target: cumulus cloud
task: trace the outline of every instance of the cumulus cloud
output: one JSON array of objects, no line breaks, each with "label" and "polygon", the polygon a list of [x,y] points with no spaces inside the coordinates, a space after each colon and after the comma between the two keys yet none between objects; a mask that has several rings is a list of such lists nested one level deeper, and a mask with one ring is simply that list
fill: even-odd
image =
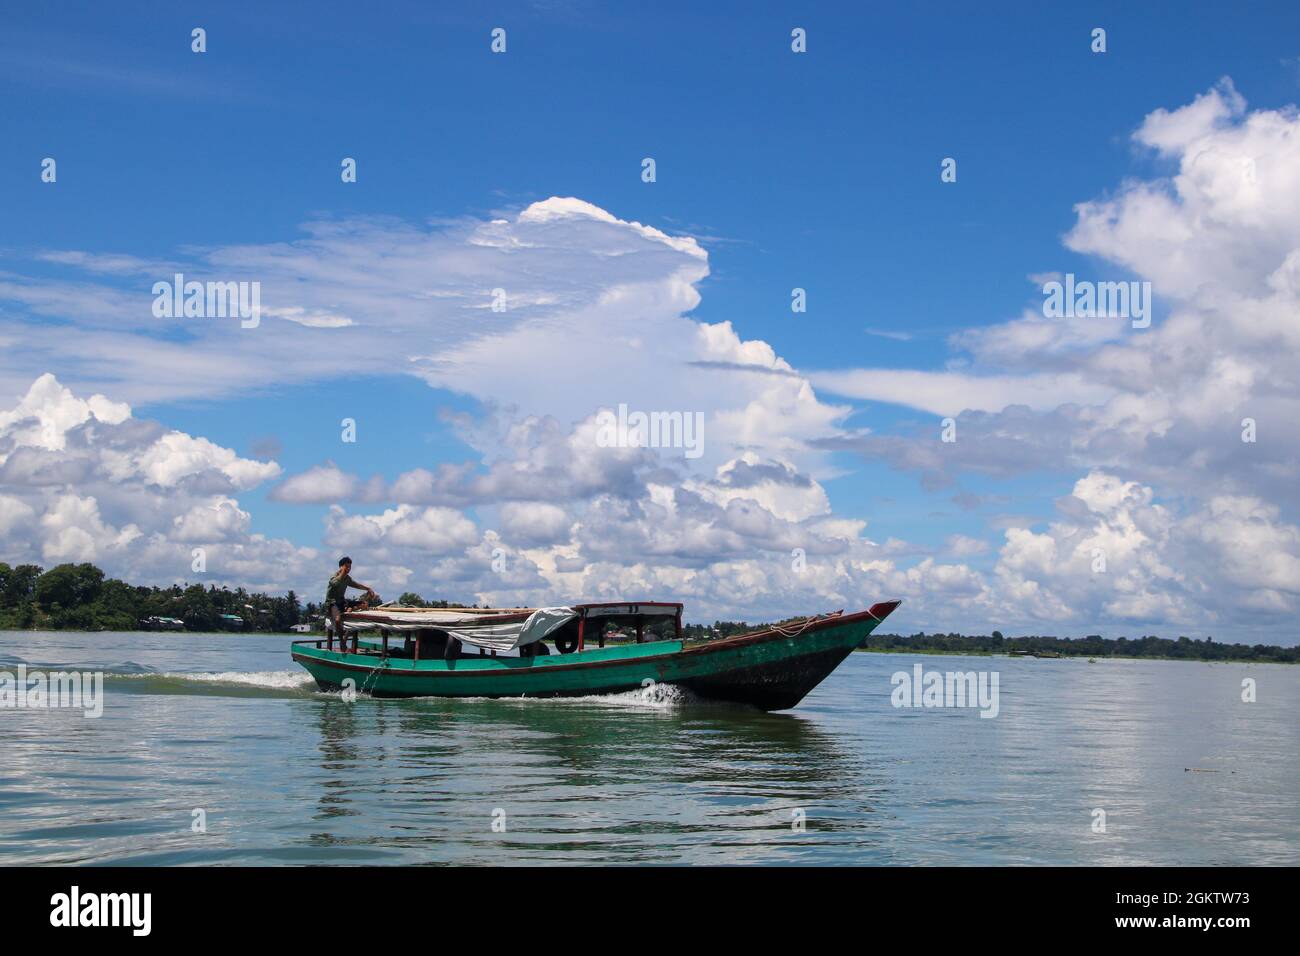
[{"label": "cumulus cloud", "polygon": [[37,378],[13,409],[0,413],[0,476],[8,485],[56,485],[72,481],[85,482],[134,483],[168,489],[182,485],[194,489],[246,490],[280,474],[278,464],[241,458],[234,452],[207,440],[132,419],[129,406],[96,394],[82,401],[48,372]]},{"label": "cumulus cloud", "polygon": [[279,476],[278,464],[242,458],[229,448],[133,416],[130,406],[98,394],[80,398],[49,373],[38,377],[12,408],[0,410],[0,545],[7,563],[32,562],[47,566],[67,562],[95,562],[134,581],[161,583],[202,578],[192,570],[193,546],[205,547],[210,580],[248,586],[254,581],[296,586],[315,551],[249,533],[252,519],[233,495]]},{"label": "cumulus cloud", "polygon": [[567,540],[572,520],[565,510],[556,505],[544,502],[508,502],[500,507],[500,518],[502,529],[507,537],[524,545],[541,545]]},{"label": "cumulus cloud", "polygon": [[238,540],[247,534],[251,521],[251,515],[240,508],[238,502],[232,498],[217,496],[205,502],[196,504],[183,514],[176,516],[173,522],[173,539],[183,542],[206,542]]},{"label": "cumulus cloud", "polygon": [[478,542],[479,536],[476,525],[458,510],[440,507],[417,508],[406,504],[375,514],[348,514],[336,506],[332,508],[327,524],[325,541],[338,547],[367,545],[372,560],[384,561],[389,548],[438,555]]},{"label": "cumulus cloud", "polygon": [[[1111,319],[1048,320],[1028,312],[1017,320],[960,332],[949,342],[974,360],[963,371],[849,370],[812,375],[817,384],[856,397],[903,403],[934,414],[958,416],[957,442],[939,449],[937,427],[905,433],[832,437],[828,447],[854,448],[945,483],[970,469],[1005,474],[1067,466],[1121,470],[1170,494],[1192,495],[1204,500],[1218,488],[1275,502],[1294,514],[1300,460],[1300,392],[1294,374],[1300,335],[1300,119],[1294,108],[1252,111],[1226,80],[1185,107],[1152,112],[1134,135],[1139,146],[1153,149],[1173,168],[1167,178],[1128,181],[1112,197],[1080,203],[1065,245],[1121,272],[1112,278],[1149,280],[1165,315],[1148,329],[1133,329]],[[1241,441],[1250,419],[1258,440]]]},{"label": "cumulus cloud", "polygon": [[[974,473],[1004,478],[1072,469],[1087,473],[1071,494],[1073,520],[1036,532],[1031,521],[1001,516],[1006,535],[993,580],[1000,599],[1014,598],[1039,620],[1164,621],[1190,627],[1211,622],[1258,623],[1295,608],[1294,543],[1300,498],[1300,386],[1294,374],[1300,343],[1300,117],[1294,107],[1251,111],[1227,79],[1182,108],[1154,110],[1138,127],[1133,140],[1170,166],[1167,177],[1127,181],[1111,196],[1080,203],[1065,246],[1097,258],[1113,279],[1150,281],[1164,316],[1146,330],[1114,319],[1049,320],[1032,309],[1012,321],[972,328],[950,337],[949,345],[966,359],[960,371],[844,370],[810,375],[817,385],[854,398],[896,403],[956,419],[956,442],[942,443],[938,422],[893,431],[835,435],[822,446],[856,452],[919,474],[930,488],[955,485]],[[1092,549],[1110,556],[1110,576],[1090,573]]]},{"label": "cumulus cloud", "polygon": [[[1166,169],[1158,179],[1124,181],[1113,194],[1080,203],[1064,244],[1125,279],[1151,280],[1160,307],[1147,330],[1116,319],[1046,320],[1034,307],[1009,320],[956,332],[947,368],[802,370],[728,323],[692,319],[710,263],[701,246],[570,197],[555,197],[485,221],[420,224],[384,219],[310,223],[297,241],[214,249],[183,265],[188,276],[261,279],[267,318],[257,331],[211,321],[143,324],[138,297],[105,281],[150,274],[151,262],[66,253],[59,263],[83,274],[64,282],[5,281],[0,296],[35,316],[86,314],[82,333],[52,352],[11,351],[0,358],[0,382],[31,381],[41,362],[106,395],[82,399],[43,377],[0,418],[0,527],[9,542],[30,534],[36,553],[117,556],[126,567],[158,569],[198,541],[251,580],[298,580],[317,552],[261,537],[239,494],[278,480],[268,497],[286,506],[326,506],[322,544],[364,554],[365,581],[503,604],[652,595],[685,598],[699,614],[750,618],[868,604],[885,596],[904,597],[915,620],[959,630],[1021,626],[1038,630],[1251,627],[1279,630],[1296,610],[1300,396],[1293,376],[1300,333],[1300,123],[1294,110],[1250,110],[1226,80],[1185,107],[1152,111],[1133,136]],[[283,479],[278,466],[133,416],[120,399],[214,397],[266,381],[331,377],[403,373],[476,400],[474,415],[456,420],[470,458],[390,475],[351,475],[328,461]],[[996,480],[1046,473],[1065,491],[1050,518],[1003,513],[989,519],[1000,533],[985,540],[949,529],[941,548],[869,537],[867,524],[827,491],[842,451],[894,464],[973,512],[1012,497],[960,489],[972,476]],[[624,403],[634,410],[702,413],[705,454],[692,462],[677,449],[607,448],[597,440],[597,415]],[[828,396],[918,410],[934,420],[865,429],[846,425],[854,406]],[[956,418],[956,442],[941,442],[938,417]],[[21,319],[5,319],[0,334],[31,336]]]},{"label": "cumulus cloud", "polygon": [[[1137,628],[1171,623],[1194,626],[1294,612],[1300,589],[1300,532],[1279,518],[1278,509],[1255,499],[1225,494],[1182,516],[1156,502],[1152,488],[1101,471],[1089,472],[1058,505],[1058,517],[1046,527],[1010,526],[992,563],[982,570],[961,562],[988,555],[983,541],[954,533],[945,544],[946,561],[928,555],[906,562],[918,550],[893,539],[880,546],[865,535],[865,522],[835,516],[822,485],[790,464],[745,452],[703,477],[678,478],[661,470],[627,493],[576,494],[565,500],[511,500],[498,505],[496,519],[476,522],[459,507],[411,504],[351,513],[335,504],[325,518],[324,544],[359,553],[363,579],[387,591],[432,585],[499,605],[535,603],[539,592],[556,601],[645,594],[683,597],[718,616],[767,618],[797,608],[855,607],[885,594],[904,597],[937,624],[959,627],[974,616],[995,625],[1056,629],[1070,620]],[[213,578],[247,586],[288,583],[311,595],[322,553],[252,532],[252,517],[231,494],[198,494],[179,482],[158,482],[142,467],[102,468],[95,459],[101,453],[128,458],[154,448],[161,435],[144,429],[137,448],[90,425],[99,425],[88,403],[81,417],[57,409],[65,446],[82,448],[95,478],[76,491],[40,483],[0,493],[0,523],[10,560],[96,561],[137,580],[194,579],[187,567],[193,544],[204,547]],[[32,438],[27,416],[9,416],[0,437],[11,454],[15,436]],[[516,449],[526,458],[550,459],[535,434]],[[211,470],[225,477],[230,457],[220,449]],[[135,423],[128,409],[116,407],[117,428]],[[563,450],[572,436],[543,430]],[[344,491],[352,485],[333,476],[325,479]]]},{"label": "cumulus cloud", "polygon": [[746,451],[739,457],[719,466],[712,481],[688,481],[685,486],[710,501],[723,506],[737,500],[754,502],[776,517],[790,522],[831,513],[830,501],[822,486],[787,462],[762,460],[755,453]]},{"label": "cumulus cloud", "polygon": [[385,483],[378,475],[368,481],[343,471],[332,462],[327,462],[290,477],[273,489],[270,495],[271,499],[295,504],[324,503],[358,500],[368,501],[383,500],[386,496]]},{"label": "cumulus cloud", "polygon": [[[278,482],[268,497],[285,505],[328,505],[322,542],[335,549],[364,544],[375,579],[394,585],[423,580],[490,594],[504,586],[561,588],[579,582],[571,569],[602,554],[626,563],[630,548],[695,565],[772,544],[784,563],[797,538],[815,553],[842,548],[864,523],[833,518],[824,490],[805,471],[823,467],[826,456],[814,440],[832,434],[848,409],[820,402],[809,383],[764,342],[743,339],[729,323],[702,324],[686,316],[700,302],[697,286],[708,273],[707,255],[695,240],[622,219],[581,200],[552,197],[509,217],[421,226],[387,219],[313,223],[296,243],[211,249],[189,264],[166,263],[165,279],[182,264],[187,278],[250,278],[263,282],[264,321],[256,331],[213,320],[140,320],[148,303],[93,279],[148,276],[163,265],[132,258],[62,255],[61,264],[91,274],[93,281],[9,282],[0,294],[36,315],[74,319],[103,290],[88,329],[54,355],[6,354],[11,382],[29,362],[56,362],[65,375],[122,396],[151,400],[199,396],[211,399],[269,380],[402,372],[480,400],[484,414],[462,424],[477,459],[414,469],[391,478],[349,474],[327,461]],[[203,439],[128,418],[109,430],[106,417],[86,426],[77,452],[35,458],[22,448],[0,463],[18,481],[96,489],[105,514],[138,517],[140,555],[155,557],[165,542],[257,549],[254,523],[236,495],[280,476],[276,463],[246,459]],[[689,462],[682,449],[608,448],[598,440],[598,415],[621,404],[640,412],[671,411],[704,416],[702,459]],[[493,549],[510,551],[509,572],[493,567]],[[653,525],[660,512],[676,514],[671,530]],[[485,509],[477,522],[462,509]]]},{"label": "cumulus cloud", "polygon": [[1269,612],[1293,613],[1300,605],[1300,529],[1279,520],[1278,509],[1251,498],[1219,496],[1180,515],[1153,501],[1152,488],[1094,471],[1077,482],[1071,495],[1059,502],[1060,517],[1041,533],[1024,528],[1008,529],[995,571],[1000,591],[1022,595],[1027,611],[1044,621],[1060,620],[1063,613],[1088,613],[1093,619],[1155,627],[1165,622],[1198,629],[1266,622]]}]

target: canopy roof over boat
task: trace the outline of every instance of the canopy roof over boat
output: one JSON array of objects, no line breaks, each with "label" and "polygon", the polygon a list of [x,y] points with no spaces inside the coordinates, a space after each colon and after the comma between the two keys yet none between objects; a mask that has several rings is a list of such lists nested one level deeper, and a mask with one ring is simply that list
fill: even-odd
[{"label": "canopy roof over boat", "polygon": [[654,616],[673,617],[680,614],[683,606],[678,603],[652,602],[621,602],[611,603],[578,605],[579,609],[587,619],[600,618],[628,618],[642,616]]},{"label": "canopy roof over boat", "polygon": [[682,611],[682,604],[657,602],[620,602],[614,603],[577,605],[568,607],[485,609],[467,608],[424,608],[390,605],[344,613],[342,620],[345,631],[379,630],[389,632],[415,632],[425,630],[436,630],[465,643],[498,651],[508,651],[545,639],[576,618],[611,620],[628,620],[644,617],[677,617]]},{"label": "canopy roof over boat", "polygon": [[373,609],[349,612],[343,616],[343,627],[349,631],[372,630],[407,632],[435,629],[463,642],[499,651],[506,651],[539,641],[579,615],[572,607],[557,607],[534,609],[490,609],[382,607]]}]

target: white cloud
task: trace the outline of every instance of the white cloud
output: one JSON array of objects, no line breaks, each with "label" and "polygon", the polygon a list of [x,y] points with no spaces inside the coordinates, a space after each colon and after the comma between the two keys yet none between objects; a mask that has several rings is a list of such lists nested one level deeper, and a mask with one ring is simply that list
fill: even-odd
[{"label": "white cloud", "polygon": [[1254,622],[1242,608],[1293,613],[1300,605],[1300,528],[1279,521],[1278,510],[1253,499],[1221,496],[1181,516],[1154,502],[1152,488],[1096,471],[1076,481],[1072,495],[1062,501],[1059,518],[1043,533],[1024,528],[1008,528],[995,572],[1001,594],[1022,596],[1024,612],[1051,624],[1071,617],[1156,628],[1173,623],[1198,632],[1228,623],[1239,627]]},{"label": "white cloud", "polygon": [[106,554],[120,550],[142,535],[134,523],[118,529],[106,524],[100,514],[97,500],[93,497],[65,494],[51,497],[40,520],[43,541],[41,546],[42,558],[52,563],[96,561]]},{"label": "white cloud", "polygon": [[[609,596],[679,596],[701,615],[770,616],[906,597],[913,620],[958,629],[1245,626],[1284,629],[1296,605],[1300,401],[1294,376],[1300,327],[1300,121],[1292,110],[1250,111],[1227,83],[1179,110],[1152,112],[1134,138],[1172,172],[1081,205],[1065,245],[1155,286],[1158,321],[1143,331],[1116,320],[1043,320],[1032,307],[1016,319],[955,334],[949,345],[967,354],[940,372],[889,368],[805,373],[729,324],[692,320],[710,264],[698,242],[619,218],[580,199],[554,197],[509,216],[426,227],[389,219],[311,223],[297,242],[212,249],[190,271],[261,279],[268,320],[256,331],[218,323],[142,328],[130,295],[95,283],[150,267],[132,260],[64,260],[94,274],[94,283],[4,282],[0,295],[37,315],[88,316],[59,353],[8,349],[0,381],[12,382],[42,361],[116,397],[218,396],[265,381],[402,373],[479,400],[485,413],[458,426],[477,457],[386,477],[349,475],[329,461],[284,480],[270,496],[287,504],[330,504],[323,541],[356,554],[372,583],[510,604]],[[0,417],[0,525],[10,542],[29,529],[50,553],[118,555],[126,567],[159,569],[206,536],[219,563],[255,579],[301,580],[316,553],[259,537],[235,495],[280,476],[276,464],[245,459],[204,439],[136,420],[105,397],[77,400],[50,378]],[[1078,477],[1049,524],[1004,514],[996,554],[987,541],[954,533],[935,554],[894,538],[880,545],[828,495],[831,453],[847,449],[921,472],[932,482],[1066,470]],[[704,414],[704,458],[694,462],[670,450],[600,448],[594,416],[618,405]],[[956,443],[940,443],[937,421],[903,434],[845,428],[849,406],[828,403],[816,390],[959,418]],[[1258,422],[1258,442],[1240,441],[1243,417]],[[0,335],[30,339],[28,326],[9,320]],[[509,554],[505,571],[492,568],[494,548]],[[506,311],[493,310],[494,289],[505,290]]]},{"label": "white cloud", "polygon": [[1146,119],[1133,138],[1170,156],[1180,155],[1208,136],[1230,126],[1232,121],[1240,118],[1245,109],[1245,101],[1236,90],[1230,79],[1224,78],[1215,88],[1198,97],[1190,104],[1172,111],[1157,108]]},{"label": "white cloud", "polygon": [[250,489],[279,474],[278,464],[244,459],[228,448],[134,417],[129,406],[98,395],[81,399],[49,373],[38,377],[11,409],[0,410],[0,555],[8,563],[31,562],[49,566],[57,563],[91,561],[136,583],[163,583],[200,578],[191,568],[193,544],[208,549],[209,580],[251,587],[255,581],[297,586],[305,577],[315,552],[250,533],[251,518],[231,493]]},{"label": "white cloud", "polygon": [[948,536],[945,542],[945,551],[952,556],[958,558],[970,557],[986,553],[989,549],[988,542],[960,534],[954,534]]},{"label": "white cloud", "polygon": [[[821,486],[790,464],[745,453],[716,469],[713,477],[631,483],[624,494],[575,494],[566,499],[505,501],[498,506],[499,531],[485,530],[458,507],[406,504],[367,514],[330,508],[323,539],[333,550],[356,552],[360,577],[392,594],[409,587],[502,604],[533,604],[539,593],[554,601],[634,595],[688,598],[695,614],[754,619],[786,613],[861,606],[887,595],[905,597],[913,613],[955,629],[973,624],[1057,631],[1074,620],[1090,627],[1137,628],[1151,623],[1210,628],[1244,612],[1258,617],[1295,612],[1300,594],[1300,530],[1281,520],[1277,509],[1255,499],[1220,494],[1204,507],[1180,516],[1157,502],[1151,487],[1096,470],[1079,479],[1047,530],[1012,526],[989,572],[955,562],[985,552],[979,540],[952,534],[944,547],[954,564],[926,556],[908,566],[899,558],[913,549],[899,541],[880,546],[863,536],[864,522],[834,516]],[[194,494],[182,482],[154,480],[147,468],[108,469],[92,464],[92,479],[76,494],[40,484],[0,495],[0,529],[4,529],[8,560],[95,561],[132,580],[193,580],[188,564],[192,544],[204,547],[212,579],[256,587],[298,587],[310,598],[323,573],[321,552],[252,533],[251,515],[229,494]],[[93,459],[101,450],[132,458],[131,435],[146,449],[169,433],[134,420],[126,410],[115,427],[87,420],[66,430],[66,444]],[[516,435],[515,453],[526,462],[560,461],[574,434],[535,425]],[[7,415],[0,444],[27,433],[28,417]],[[330,465],[328,481],[345,490],[353,486]],[[496,467],[507,475],[520,462],[503,458]],[[1093,570],[1098,552],[1105,554],[1105,572]],[[494,552],[507,555],[505,568],[494,567]],[[207,454],[203,460],[227,461],[227,454]]]},{"label": "white cloud", "polygon": [[940,416],[955,416],[964,411],[1000,411],[1012,405],[1023,405],[1038,410],[1054,409],[1064,403],[1098,404],[1114,394],[1114,389],[1092,381],[1077,373],[1058,373],[1021,376],[972,374],[960,372],[930,372],[895,369],[856,369],[811,373],[810,378],[815,385],[844,396],[917,408]]},{"label": "white cloud", "polygon": [[502,530],[508,538],[527,545],[544,544],[567,541],[572,520],[565,510],[553,504],[542,502],[507,502],[500,507],[500,519]]},{"label": "white cloud", "polygon": [[[929,482],[947,481],[972,470],[1000,476],[1065,467],[1106,469],[1203,502],[1220,490],[1274,502],[1292,517],[1300,508],[1300,389],[1294,373],[1300,351],[1300,118],[1294,108],[1248,112],[1240,96],[1225,82],[1180,110],[1152,112],[1134,137],[1176,167],[1170,179],[1127,181],[1114,196],[1077,205],[1077,222],[1065,238],[1068,248],[1099,257],[1114,279],[1150,280],[1160,308],[1150,329],[1134,329],[1114,320],[1045,320],[1031,311],[1010,322],[969,329],[950,340],[975,360],[961,371],[851,370],[813,374],[814,383],[859,398],[907,405],[935,414],[959,416],[956,443],[939,448],[935,426],[902,435],[840,436],[830,446],[854,449],[927,474]],[[1241,441],[1245,418],[1255,422],[1259,437],[1253,444]]]},{"label": "white cloud", "polygon": [[222,496],[215,496],[207,502],[195,505],[183,514],[176,517],[173,523],[175,530],[172,537],[177,541],[207,543],[217,541],[239,540],[247,534],[251,521],[251,515],[240,508],[236,499]]},{"label": "white cloud", "polygon": [[326,542],[337,547],[372,546],[378,556],[399,553],[403,550],[420,554],[439,555],[476,543],[480,538],[475,524],[456,509],[437,507],[420,508],[407,505],[400,505],[377,514],[348,514],[336,506],[331,508],[325,536]]},{"label": "white cloud", "polygon": [[277,476],[281,470],[276,463],[239,458],[232,450],[217,445],[203,438],[196,438],[177,431],[172,431],[160,437],[134,459],[133,463],[138,472],[149,481],[163,487],[170,487],[187,478],[213,471],[218,472],[229,480],[230,486],[237,490],[246,490]]},{"label": "white cloud", "polygon": [[14,447],[32,447],[50,450],[64,449],[68,431],[93,419],[110,424],[119,424],[131,415],[128,405],[112,402],[103,396],[96,394],[85,400],[78,399],[51,374],[46,373],[35,380],[14,409],[0,412],[0,427],[12,441]]},{"label": "white cloud", "polygon": [[[762,341],[743,340],[729,323],[703,324],[687,316],[701,302],[697,286],[708,274],[708,255],[696,241],[618,217],[578,198],[554,197],[528,206],[513,217],[420,226],[389,219],[308,223],[305,237],[294,242],[217,248],[182,268],[187,277],[259,280],[264,319],[257,329],[240,329],[237,320],[153,318],[150,297],[134,291],[153,266],[129,257],[50,252],[93,276],[90,282],[17,281],[0,284],[0,296],[39,316],[54,316],[83,326],[82,333],[60,340],[58,350],[0,351],[0,386],[54,366],[66,380],[144,401],[232,395],[268,382],[326,380],[346,376],[409,374],[508,412],[572,424],[625,402],[633,409],[701,413],[705,420],[704,466],[715,467],[746,448],[817,469],[825,458],[813,443],[832,434],[847,409],[820,403],[809,384]],[[29,324],[0,321],[0,335],[37,339]],[[129,289],[104,284],[125,268],[132,273]],[[157,264],[158,278],[170,281],[175,263]],[[494,308],[501,290],[505,311]]]},{"label": "white cloud", "polygon": [[[1131,319],[1120,317],[1084,318],[1045,318],[1040,307],[1037,311],[1028,310],[1018,319],[992,326],[967,329],[950,337],[950,344],[955,348],[968,350],[982,363],[1001,368],[1040,368],[1057,357],[1094,349],[1103,344],[1120,340],[1130,326]],[[1114,392],[1108,389],[1098,389],[1086,397],[1091,401],[1103,400]],[[1063,390],[1057,395],[1056,405],[1072,397]],[[1032,404],[1029,402],[1012,400],[1006,404]],[[1001,410],[996,408],[985,408],[981,410]]]},{"label": "white cloud", "polygon": [[765,462],[757,455],[749,451],[719,466],[713,479],[708,481],[688,480],[684,487],[719,505],[725,506],[735,500],[747,500],[758,504],[766,511],[786,521],[795,521],[830,514],[831,510],[829,499],[821,485],[804,475],[788,462]]},{"label": "white cloud", "polygon": [[357,496],[362,485],[360,479],[339,469],[332,461],[288,478],[271,492],[271,499],[292,503],[329,503],[350,500]]}]

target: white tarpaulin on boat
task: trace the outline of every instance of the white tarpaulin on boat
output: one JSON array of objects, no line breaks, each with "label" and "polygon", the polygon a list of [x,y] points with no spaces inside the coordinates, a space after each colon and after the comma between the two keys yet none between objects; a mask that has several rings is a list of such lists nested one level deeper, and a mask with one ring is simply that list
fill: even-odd
[{"label": "white tarpaulin on boat", "polygon": [[568,607],[490,610],[439,608],[379,608],[345,613],[343,620],[344,628],[349,631],[380,630],[395,632],[411,632],[429,629],[441,631],[462,642],[498,651],[507,651],[542,640],[563,625],[577,616],[577,611]]}]

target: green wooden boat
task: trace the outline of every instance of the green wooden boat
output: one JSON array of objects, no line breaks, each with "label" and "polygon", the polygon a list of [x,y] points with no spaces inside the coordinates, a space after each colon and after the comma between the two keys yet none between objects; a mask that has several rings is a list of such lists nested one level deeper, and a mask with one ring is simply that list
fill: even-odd
[{"label": "green wooden boat", "polygon": [[[336,650],[332,638],[294,641],[292,658],[308,670],[323,691],[349,687],[373,697],[545,697],[602,695],[666,684],[683,687],[700,698],[746,703],[768,711],[792,708],[837,667],[900,602],[888,600],[856,613],[834,612],[727,638],[693,641],[681,640],[681,605],[656,602],[580,605],[559,610],[572,614],[546,635],[557,651],[538,641],[522,646],[508,657],[482,646],[467,651],[455,628],[423,627],[417,613],[404,618],[396,609],[344,614],[347,633]],[[671,616],[675,639],[647,639],[647,626],[663,620]],[[611,623],[635,631],[635,642],[607,643],[604,628]],[[359,633],[374,628],[383,639],[361,642]],[[530,611],[509,612],[519,619]]]}]

